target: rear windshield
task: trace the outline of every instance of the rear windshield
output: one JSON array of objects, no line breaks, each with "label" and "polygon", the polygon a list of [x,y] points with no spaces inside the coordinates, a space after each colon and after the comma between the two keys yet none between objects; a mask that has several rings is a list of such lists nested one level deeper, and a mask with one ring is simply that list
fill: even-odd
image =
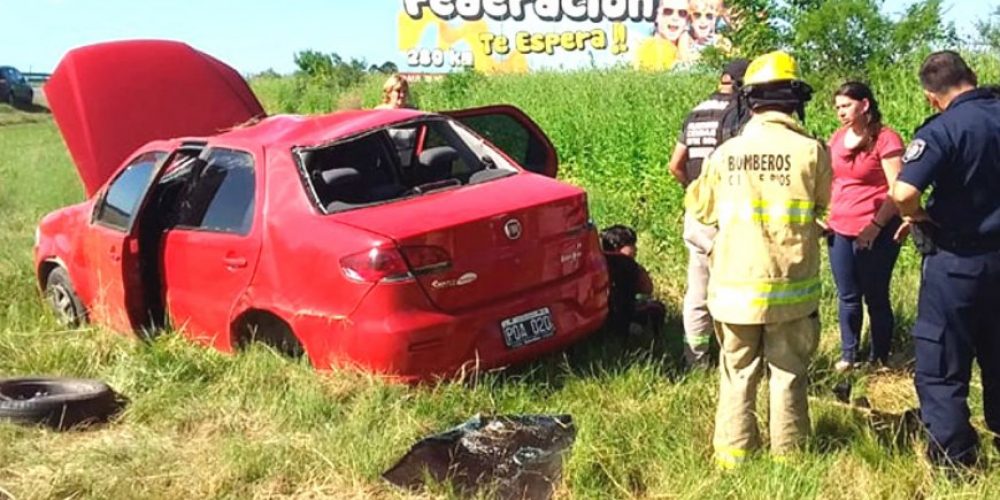
[{"label": "rear windshield", "polygon": [[515,174],[517,169],[485,141],[458,123],[444,118],[433,118],[378,130],[324,147],[297,150],[297,156],[311,195],[326,214],[383,203],[484,182]]}]

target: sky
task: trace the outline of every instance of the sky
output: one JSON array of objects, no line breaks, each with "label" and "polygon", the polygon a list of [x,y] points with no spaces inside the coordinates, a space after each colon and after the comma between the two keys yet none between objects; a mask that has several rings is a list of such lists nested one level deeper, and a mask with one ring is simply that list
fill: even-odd
[{"label": "sky", "polygon": [[[220,59],[246,75],[270,69],[287,74],[295,69],[294,53],[311,48],[324,53],[335,52],[345,58],[365,59],[369,64],[380,64],[385,61],[403,62],[403,55],[397,48],[397,16],[402,4],[400,0],[144,0],[0,0],[4,22],[0,34],[0,65],[14,65],[23,71],[51,72],[65,52],[74,47],[104,41],[137,38],[152,38],[180,40]],[[1000,0],[944,0],[945,18],[955,23],[961,32],[969,33],[976,19],[983,19],[1000,5]],[[913,0],[884,0],[884,8],[891,13],[899,13]]]}]

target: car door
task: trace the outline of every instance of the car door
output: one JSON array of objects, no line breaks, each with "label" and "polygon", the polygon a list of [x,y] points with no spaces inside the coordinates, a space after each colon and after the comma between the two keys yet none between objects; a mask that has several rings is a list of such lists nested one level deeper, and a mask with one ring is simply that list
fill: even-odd
[{"label": "car door", "polygon": [[444,112],[444,114],[457,120],[490,142],[527,170],[546,176],[555,178],[558,172],[558,157],[555,149],[550,140],[536,123],[521,110],[510,105],[495,105],[484,107]]},{"label": "car door", "polygon": [[140,154],[130,161],[109,184],[96,201],[92,219],[83,238],[83,247],[88,265],[85,271],[91,274],[90,282],[96,284],[88,305],[93,319],[119,331],[130,331],[138,328],[148,322],[141,280],[138,246],[135,228],[138,213],[146,196],[159,163],[168,153],[162,150],[152,150]]},{"label": "car door", "polygon": [[257,175],[254,153],[224,148],[212,148],[201,155],[205,161],[192,176],[191,183],[178,201],[179,210],[177,222],[165,235],[162,252],[162,272],[167,311],[173,327],[181,330],[191,338],[213,344],[224,351],[230,348],[230,322],[234,308],[249,286],[260,250],[260,223],[255,215],[259,210],[262,188],[262,176]]}]

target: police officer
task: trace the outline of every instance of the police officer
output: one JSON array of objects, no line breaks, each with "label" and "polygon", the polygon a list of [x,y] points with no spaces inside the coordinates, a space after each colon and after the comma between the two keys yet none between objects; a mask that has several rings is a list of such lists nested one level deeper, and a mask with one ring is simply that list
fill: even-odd
[{"label": "police officer", "polygon": [[[956,52],[944,51],[929,55],[920,69],[920,80],[927,100],[940,113],[927,121],[916,133],[903,158],[904,166],[891,195],[908,225],[913,224],[914,238],[925,255],[916,322],[912,331],[916,354],[915,383],[921,407],[921,415],[932,439],[927,453],[932,463],[945,467],[970,466],[977,461],[978,436],[971,426],[967,400],[973,358],[977,358],[982,374],[984,412],[988,428],[994,433],[1000,432],[1000,101],[991,91],[977,88],[977,76]],[[925,210],[920,206],[921,192],[934,185]]]},{"label": "police officer", "polygon": [[830,203],[832,172],[825,145],[807,134],[793,115],[803,115],[804,104],[811,98],[811,88],[799,79],[796,61],[786,53],[774,52],[755,59],[748,67],[744,86],[753,115],[741,134],[725,142],[707,159],[703,173],[688,189],[685,206],[700,222],[719,226],[711,254],[708,307],[716,322],[715,330],[720,346],[720,387],[714,439],[716,463],[723,468],[735,467],[760,444],[755,407],[757,388],[767,366],[770,394],[770,437],[772,454],[782,456],[796,449],[810,429],[807,396],[807,366],[819,343],[818,303],[820,294],[819,270],[821,229],[816,223],[817,217]]},{"label": "police officer", "polygon": [[[722,136],[721,122],[737,101],[735,91],[741,84],[749,62],[744,59],[736,59],[729,63],[722,72],[716,92],[696,106],[686,118],[668,166],[671,173],[683,186],[687,186],[700,175],[703,161],[715,150]],[[686,213],[684,220],[683,236],[689,255],[687,286],[683,303],[683,319],[685,334],[685,358],[690,366],[704,366],[710,361],[708,357],[713,330],[713,323],[707,307],[707,288],[709,276],[708,255],[715,233],[715,227],[702,224]]]}]

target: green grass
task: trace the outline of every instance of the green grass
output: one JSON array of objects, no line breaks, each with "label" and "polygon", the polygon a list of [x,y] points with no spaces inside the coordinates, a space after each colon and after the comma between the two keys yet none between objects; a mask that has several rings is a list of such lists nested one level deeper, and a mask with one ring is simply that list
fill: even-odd
[{"label": "green grass", "polygon": [[43,110],[40,108],[31,110],[34,112],[30,112],[17,108],[15,108],[7,104],[0,103],[0,127],[12,125],[43,122],[49,120],[47,113],[37,112]]},{"label": "green grass", "polygon": [[[631,341],[599,338],[517,370],[415,388],[392,385],[355,372],[316,373],[305,364],[289,362],[263,349],[232,357],[196,346],[172,334],[146,344],[96,327],[67,331],[60,329],[39,299],[31,266],[32,232],[42,214],[82,199],[82,191],[54,124],[49,120],[0,128],[0,377],[40,374],[102,378],[131,399],[126,411],[114,424],[93,431],[64,433],[0,424],[0,490],[18,498],[101,498],[406,497],[378,478],[419,437],[455,424],[476,413],[550,412],[572,414],[579,429],[558,495],[576,498],[861,498],[988,497],[1000,487],[1000,473],[990,470],[973,483],[952,483],[931,472],[917,455],[923,441],[898,440],[873,428],[863,415],[835,404],[829,390],[840,379],[830,371],[837,354],[834,289],[827,277],[822,305],[823,343],[811,371],[813,434],[804,452],[789,464],[776,464],[761,455],[736,474],[716,472],[710,462],[716,380],[715,374],[679,370],[679,307],[687,258],[680,240],[680,190],[666,173],[665,164],[684,113],[711,88],[713,75],[643,75],[621,70],[488,78],[464,75],[438,83],[418,83],[414,90],[422,108],[441,110],[506,101],[524,108],[550,134],[562,157],[562,178],[588,188],[594,218],[602,225],[624,222],[640,229],[640,259],[650,270],[672,313],[664,338]],[[281,79],[253,83],[269,111],[321,112],[341,102],[374,103],[380,82],[372,80],[345,99],[313,84]],[[927,112],[909,70],[896,68],[876,84],[888,121],[907,136]],[[896,271],[893,295],[899,319],[898,362],[904,365],[912,355],[905,332],[914,320],[918,256],[907,246]],[[896,413],[916,404],[909,372],[858,380],[876,407]],[[810,111],[809,126],[824,138],[835,126],[827,97],[833,82],[824,82]],[[974,423],[982,429],[980,385],[973,386]],[[993,63],[981,73],[983,81],[997,81],[1000,71]],[[987,458],[996,465],[999,456],[989,448]]]}]

